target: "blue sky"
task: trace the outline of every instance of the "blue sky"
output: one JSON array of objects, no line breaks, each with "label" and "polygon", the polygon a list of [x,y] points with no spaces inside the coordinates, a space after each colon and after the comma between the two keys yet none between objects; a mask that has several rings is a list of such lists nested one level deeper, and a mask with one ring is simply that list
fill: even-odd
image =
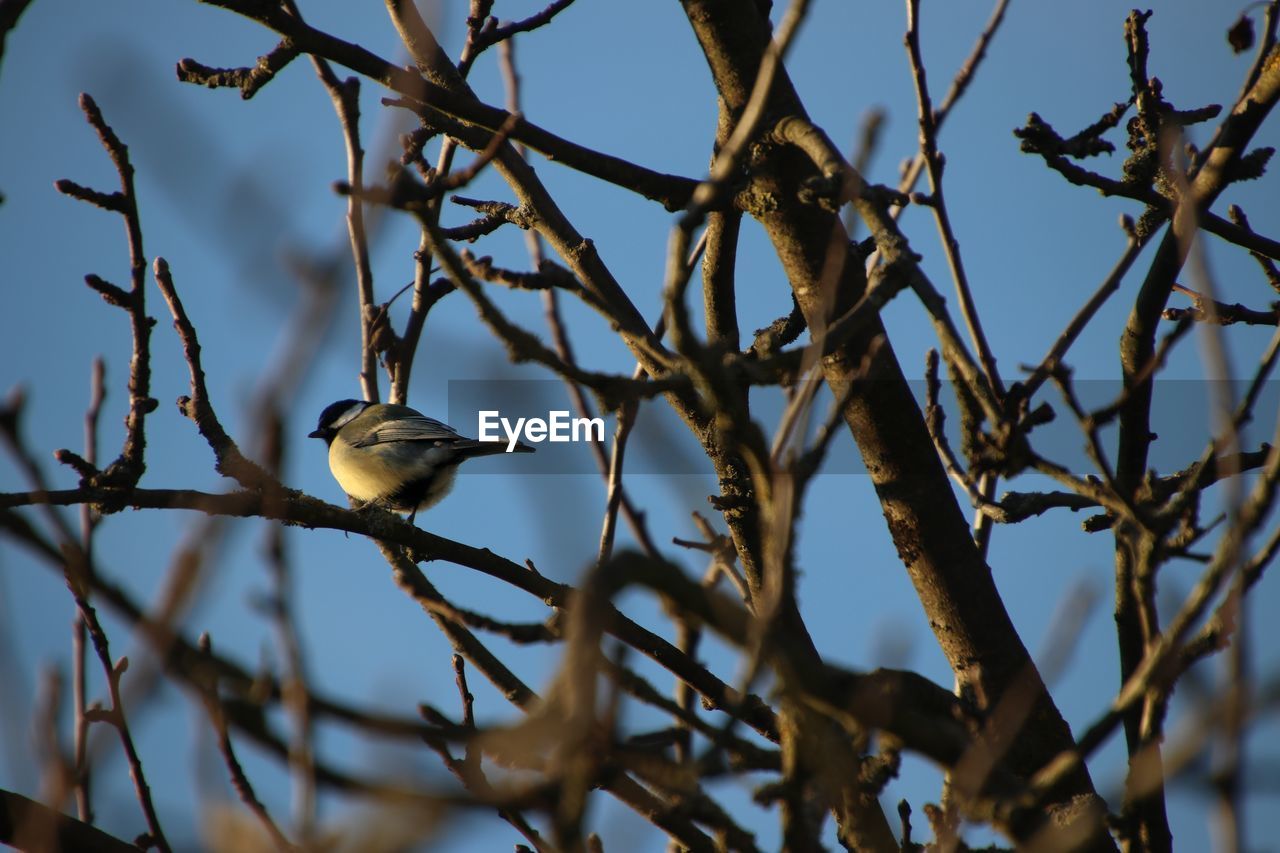
[{"label": "blue sky", "polygon": [[[282,329],[299,296],[289,259],[345,251],[345,203],[330,188],[347,170],[336,117],[309,64],[298,60],[252,100],[177,82],[173,66],[186,56],[217,67],[249,64],[276,41],[257,25],[212,7],[161,0],[98,4],[36,0],[9,38],[0,72],[0,252],[5,310],[0,311],[0,393],[21,382],[28,390],[27,434],[58,486],[76,481],[49,456],[58,447],[80,448],[91,358],[106,357],[109,395],[103,421],[103,455],[119,449],[129,337],[125,318],[82,285],[86,272],[125,284],[128,260],[119,218],[58,195],[56,178],[112,189],[117,178],[75,103],[78,92],[90,92],[133,155],[148,257],[164,256],[201,338],[212,397],[227,428],[242,439],[255,418],[246,408],[259,381],[279,363]],[[1075,132],[1127,94],[1122,5],[1092,1],[1065,7],[1014,1],[985,66],[943,131],[948,199],[986,330],[1006,377],[1035,361],[1124,250],[1117,217],[1135,206],[1069,185],[1019,149],[1012,132],[1034,110],[1062,132]],[[712,82],[679,5],[578,1],[552,25],[517,41],[526,117],[564,137],[663,171],[700,178],[708,166],[715,119]],[[335,533],[290,531],[298,610],[314,685],[350,700],[410,715],[420,700],[457,713],[447,643],[397,587],[369,542]],[[863,476],[820,476],[808,496],[800,537],[801,603],[817,645],[830,660],[852,667],[909,666],[945,685],[952,682]],[[1111,539],[1080,533],[1080,516],[1062,512],[996,532],[990,561],[1016,625],[1037,657],[1061,602],[1082,585],[1100,595],[1054,696],[1077,732],[1105,710],[1117,681],[1110,603]],[[868,108],[884,107],[888,121],[870,178],[894,184],[899,161],[915,152],[915,110],[899,4],[854,4],[816,1],[787,67],[812,117],[846,148]],[[460,480],[454,495],[418,520],[421,527],[537,566],[556,580],[573,581],[594,556],[605,492],[598,476],[521,473],[520,459],[500,458]],[[0,786],[32,792],[37,783],[25,735],[39,673],[49,665],[68,672],[72,602],[59,578],[0,539],[0,644],[7,682],[24,685],[0,699]],[[644,314],[657,317],[670,213],[535,156],[538,173]],[[1179,108],[1232,102],[1251,57],[1233,56],[1223,36],[1239,9],[1183,0],[1152,3],[1150,68]],[[234,525],[184,626],[251,668],[281,660],[270,623],[249,602],[269,587],[260,522]],[[205,717],[188,697],[167,688],[139,715],[140,747],[171,836],[194,832],[199,798],[231,796],[201,737]],[[357,394],[358,335],[353,284],[322,351],[291,390],[287,482],[334,503],[344,497],[326,469],[322,444],[303,440],[324,404]],[[152,287],[154,378],[147,479],[149,487],[222,489],[207,447],[171,402],[188,387],[181,351]],[[447,419],[450,380],[548,378],[536,369],[510,367],[460,294],[432,311],[418,357],[410,403]],[[200,521],[182,514],[129,512],[108,519],[98,536],[104,569],[142,601],[155,601],[173,549]],[[629,484],[659,542],[697,535],[688,513],[707,510],[710,476],[635,475]],[[759,227],[746,223],[738,268],[740,325],[748,333],[790,309],[787,285]],[[924,3],[922,43],[936,99],[985,23],[988,5]],[[401,63],[394,30],[379,4],[361,11],[338,1],[300,3],[309,22]],[[1069,355],[1079,378],[1106,380],[1118,376],[1117,340],[1139,277],[1134,273]],[[519,621],[545,618],[545,607],[455,566],[429,565],[426,572],[453,601]],[[401,745],[368,745],[324,730],[321,754],[338,766],[377,772],[389,766],[422,772],[438,763]],[[1205,249],[1223,299],[1261,307],[1272,297],[1249,257],[1210,238]],[[411,278],[415,227],[393,216],[373,249],[376,293],[383,301]],[[597,369],[630,371],[630,356],[593,312],[563,301],[578,356]],[[885,311],[893,343],[908,375],[919,377],[933,337],[918,304],[904,296]],[[128,838],[143,827],[113,748],[98,771],[102,825]],[[362,129],[375,178],[405,118],[379,106],[377,86],[363,86]],[[1276,675],[1280,658],[1264,618],[1280,605],[1280,584],[1268,576],[1253,595],[1255,668]],[[1183,788],[1170,793],[1175,836],[1185,850],[1208,844],[1208,800]],[[613,849],[654,849],[659,837],[612,802],[592,814]],[[952,293],[933,223],[919,210],[907,211],[903,224],[939,289]],[[1264,181],[1227,192],[1263,233],[1280,233],[1280,206]],[[277,764],[244,746],[244,759],[272,811],[288,816],[287,780]],[[912,759],[884,799],[937,800],[937,774]],[[490,820],[442,841],[444,849],[483,850],[517,840],[505,826]],[[523,235],[508,227],[472,249],[514,269],[527,266]],[[1247,377],[1268,337],[1267,330],[1232,329],[1228,339],[1235,375]],[[536,689],[546,685],[557,659],[538,648],[509,650],[520,675]],[[481,721],[513,720],[516,712],[474,672],[470,681]],[[487,103],[505,102],[494,50],[478,61],[470,82]],[[432,18],[452,55],[462,43],[464,4],[440,3]],[[494,295],[526,327],[544,332],[540,298],[524,292]],[[1123,747],[1114,739],[1091,767],[1104,794],[1119,790]],[[1201,379],[1199,345],[1190,338],[1171,359],[1169,377]],[[1245,813],[1255,842],[1278,835],[1280,821],[1255,800]],[[629,614],[670,633],[653,601],[633,594],[621,602]],[[1173,428],[1198,440],[1209,413],[1190,403]],[[511,200],[496,176],[483,174],[463,195]],[[123,625],[104,612],[116,654],[140,652]],[[735,679],[734,661],[712,642],[705,657],[721,677]],[[1195,567],[1173,566],[1164,580],[1171,594],[1193,584]],[[751,821],[765,847],[776,846],[775,815],[759,814]],[[524,18],[542,4],[499,1],[497,15]],[[7,459],[0,461],[0,490],[26,488]],[[1275,762],[1275,724],[1252,744]],[[702,559],[669,549],[691,572],[702,573]],[[1255,141],[1276,144],[1274,117]],[[1122,154],[1097,167],[1117,175]],[[457,208],[448,225],[470,220]]]}]

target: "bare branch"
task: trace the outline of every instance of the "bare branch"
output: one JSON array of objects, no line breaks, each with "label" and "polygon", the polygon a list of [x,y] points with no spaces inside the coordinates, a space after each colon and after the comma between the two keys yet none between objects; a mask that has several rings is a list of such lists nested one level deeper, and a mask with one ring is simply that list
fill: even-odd
[{"label": "bare branch", "polygon": [[356,276],[361,335],[360,382],[364,399],[373,403],[380,400],[377,373],[377,355],[375,337],[374,285],[361,194],[363,190],[363,165],[364,151],[361,145],[359,129],[359,80],[353,77],[340,82],[326,61],[313,56],[312,61],[318,76],[329,95],[340,123],[347,155],[347,183],[353,190],[348,196],[347,225]]},{"label": "bare branch", "polygon": [[146,259],[143,248],[141,227],[134,187],[134,170],[129,158],[128,149],[106,122],[98,106],[88,94],[81,94],[80,106],[110,157],[120,177],[121,190],[108,196],[65,180],[55,183],[59,191],[121,214],[125,221],[130,261],[130,289],[126,292],[95,277],[85,279],[87,283],[106,297],[109,302],[125,309],[129,315],[133,339],[133,351],[130,363],[129,388],[129,412],[125,420],[127,431],[121,454],[101,475],[113,485],[135,485],[145,471],[145,416],[156,408],[157,402],[149,396],[151,368],[149,343],[151,326],[156,322],[146,315],[145,304]]},{"label": "bare branch", "polygon": [[[929,93],[920,45],[919,22],[919,0],[907,0],[908,26],[906,41],[917,97],[920,146],[930,177],[931,208],[938,227],[940,239],[953,277],[963,316],[988,384],[998,397],[1003,395],[1003,385],[989,344],[984,333],[960,254],[958,241],[946,206],[942,183],[944,160],[938,148],[936,118]],[[958,93],[962,92],[968,78],[962,71],[962,76],[952,88]],[[997,13],[1002,14],[1003,10],[998,8]]]},{"label": "bare branch", "polygon": [[204,65],[191,58],[185,58],[177,64],[177,76],[180,81],[206,86],[210,88],[229,87],[240,88],[242,99],[249,100],[280,71],[300,54],[286,37],[272,50],[259,58],[253,67],[225,68],[215,68]]},{"label": "bare branch", "polygon": [[61,850],[93,850],[105,853],[137,853],[138,848],[135,844],[127,843],[88,823],[77,820],[12,791],[0,790],[0,842],[17,846],[25,846],[28,831],[33,827],[52,827],[54,835],[49,842]]},{"label": "bare branch", "polygon": [[521,20],[499,26],[487,26],[480,30],[475,49],[477,53],[499,42],[507,40],[520,33],[531,31],[547,24],[557,15],[572,4],[575,0],[553,0],[541,11]]},{"label": "bare branch", "polygon": [[178,398],[178,409],[194,423],[214,452],[216,469],[225,476],[231,477],[247,488],[259,489],[278,484],[264,469],[244,456],[222,427],[214,411],[208,395],[200,355],[200,347],[196,332],[176,292],[168,264],[163,258],[157,258],[155,265],[155,279],[169,307],[174,320],[174,326],[182,343],[190,374],[191,395]]},{"label": "bare branch", "polygon": [[[1250,309],[1239,303],[1227,304],[1214,299],[1207,300],[1204,295],[1178,284],[1174,284],[1172,289],[1191,298],[1194,306],[1189,309],[1167,308],[1161,313],[1164,319],[1177,321],[1185,318],[1197,322],[1207,322],[1223,326],[1231,325],[1239,322],[1248,325],[1264,325],[1273,326],[1280,325],[1280,308],[1274,307],[1268,311],[1261,311]],[[1211,306],[1211,310],[1206,310],[1206,306]]]}]

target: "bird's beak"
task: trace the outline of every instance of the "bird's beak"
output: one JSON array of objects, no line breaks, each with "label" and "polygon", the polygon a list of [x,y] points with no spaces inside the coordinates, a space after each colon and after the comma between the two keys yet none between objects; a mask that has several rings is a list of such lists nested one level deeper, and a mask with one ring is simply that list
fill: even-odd
[{"label": "bird's beak", "polygon": [[317,429],[308,434],[308,438],[324,438],[325,436],[323,430]]}]

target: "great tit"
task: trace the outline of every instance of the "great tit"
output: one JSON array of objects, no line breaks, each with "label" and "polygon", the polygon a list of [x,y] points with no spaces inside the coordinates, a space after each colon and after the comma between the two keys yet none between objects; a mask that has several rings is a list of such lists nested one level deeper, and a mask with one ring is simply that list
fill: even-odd
[{"label": "great tit", "polygon": [[[397,512],[408,512],[411,524],[418,511],[432,507],[452,489],[458,465],[467,459],[504,452],[508,445],[504,442],[485,442],[460,436],[452,427],[408,407],[347,399],[336,402],[323,409],[315,430],[308,437],[324,439],[327,444],[330,471],[346,493],[357,500],[381,505]],[[514,452],[534,452],[534,448],[517,442]]]}]

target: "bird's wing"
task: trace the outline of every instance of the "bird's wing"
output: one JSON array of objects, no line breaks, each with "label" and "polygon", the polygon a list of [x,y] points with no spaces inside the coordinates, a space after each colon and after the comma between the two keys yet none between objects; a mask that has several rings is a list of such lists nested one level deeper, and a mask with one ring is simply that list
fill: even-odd
[{"label": "bird's wing", "polygon": [[351,444],[355,447],[366,447],[379,444],[409,441],[425,441],[449,444],[465,440],[450,426],[434,419],[423,416],[410,416],[381,422]]}]

